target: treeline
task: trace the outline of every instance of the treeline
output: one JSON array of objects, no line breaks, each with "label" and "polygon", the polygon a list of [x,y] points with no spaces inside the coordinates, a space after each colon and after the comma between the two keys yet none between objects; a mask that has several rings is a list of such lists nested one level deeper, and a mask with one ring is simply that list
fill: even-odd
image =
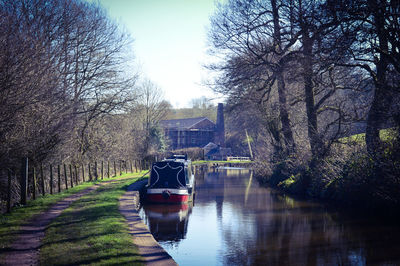
[{"label": "treeline", "polygon": [[[217,10],[211,19],[211,27],[209,34],[212,54],[216,56],[216,62],[207,67],[220,74],[212,82],[213,90],[227,96],[228,110],[233,123],[242,130],[242,139],[248,130],[265,181],[296,192],[329,198],[350,199],[360,201],[375,199],[381,203],[400,204],[400,197],[394,193],[394,187],[399,189],[399,151],[398,138],[400,122],[400,89],[400,5],[398,1],[360,0],[351,1],[265,0],[261,1],[239,0],[230,0],[217,5]],[[365,143],[348,141],[345,137],[365,131]],[[395,129],[389,140],[383,141],[380,137],[380,130],[388,127]]]},{"label": "treeline", "polygon": [[0,0],[0,202],[4,203],[7,193],[8,171],[12,174],[14,198],[19,199],[18,189],[21,172],[21,160],[27,157],[29,161],[29,189],[32,190],[33,168],[38,169],[39,165],[87,164],[95,161],[124,160],[141,160],[151,152],[149,119],[158,109],[159,113],[150,119],[158,119],[168,105],[162,101],[157,93],[158,88],[149,81],[140,81],[135,65],[132,49],[132,39],[121,26],[117,25],[97,3],[78,0],[38,0],[16,1]]},{"label": "treeline", "polygon": [[217,108],[211,99],[203,96],[203,97],[192,99],[190,103],[191,107],[183,108],[171,108],[164,119],[180,119],[198,117],[206,117],[210,119],[215,122],[217,114]]}]

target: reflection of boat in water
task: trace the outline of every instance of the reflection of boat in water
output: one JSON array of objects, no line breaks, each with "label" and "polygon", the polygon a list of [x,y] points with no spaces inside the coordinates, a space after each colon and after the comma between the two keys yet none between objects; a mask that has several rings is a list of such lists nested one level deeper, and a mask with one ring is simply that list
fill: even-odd
[{"label": "reflection of boat in water", "polygon": [[146,199],[151,202],[156,203],[185,203],[192,200],[194,191],[194,176],[191,171],[191,161],[187,159],[187,156],[181,155],[176,155],[171,158],[158,162],[154,162],[152,165],[149,181],[147,186]]},{"label": "reflection of boat in water", "polygon": [[193,204],[191,202],[186,204],[174,205],[164,205],[148,204],[144,207],[144,211],[146,215],[147,219],[147,223],[151,233],[157,241],[178,241],[185,238],[187,231],[188,219],[192,209]]}]

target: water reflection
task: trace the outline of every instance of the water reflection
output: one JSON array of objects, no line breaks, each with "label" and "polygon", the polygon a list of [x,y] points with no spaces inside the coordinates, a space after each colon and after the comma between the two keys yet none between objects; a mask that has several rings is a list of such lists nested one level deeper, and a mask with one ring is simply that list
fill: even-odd
[{"label": "water reflection", "polygon": [[146,218],[146,222],[152,234],[157,241],[164,242],[178,242],[186,237],[188,221],[193,205],[191,202],[190,204],[172,205],[166,205],[148,204],[144,209],[144,213]]},{"label": "water reflection", "polygon": [[196,171],[196,195],[195,206],[183,210],[176,207],[151,205],[143,207],[141,214],[148,224],[153,235],[180,265],[371,265],[400,265],[400,225],[373,221],[368,218],[345,215],[312,202],[296,200],[270,189],[260,187],[253,177],[251,171],[244,169],[215,169],[210,171]]}]

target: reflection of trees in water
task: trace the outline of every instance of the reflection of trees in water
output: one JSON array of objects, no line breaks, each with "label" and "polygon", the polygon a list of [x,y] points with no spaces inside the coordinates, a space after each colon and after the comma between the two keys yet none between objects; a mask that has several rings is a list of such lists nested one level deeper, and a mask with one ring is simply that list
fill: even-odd
[{"label": "reflection of trees in water", "polygon": [[[233,265],[247,265],[251,264],[276,265],[362,265],[380,262],[396,262],[400,253],[399,240],[400,235],[398,226],[388,227],[373,224],[366,220],[356,220],[350,217],[344,218],[339,213],[329,212],[322,206],[314,203],[303,201],[298,201],[269,189],[261,188],[255,183],[248,187],[248,183],[243,182],[243,176],[237,175],[224,176],[222,171],[208,173],[198,185],[203,194],[197,196],[203,201],[215,201],[226,251],[223,250],[224,264]],[[232,213],[226,219],[224,209],[230,208]],[[250,191],[246,198],[246,188]],[[250,178],[248,174],[246,181]]]}]

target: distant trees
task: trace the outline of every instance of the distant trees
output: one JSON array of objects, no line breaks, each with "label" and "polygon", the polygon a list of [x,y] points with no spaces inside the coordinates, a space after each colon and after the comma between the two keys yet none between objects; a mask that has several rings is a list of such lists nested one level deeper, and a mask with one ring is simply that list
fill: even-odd
[{"label": "distant trees", "polygon": [[214,121],[216,121],[217,110],[215,105],[211,99],[203,96],[204,97],[196,98],[192,99],[190,103],[190,107],[186,108],[172,109],[167,113],[166,119],[179,119],[197,117],[206,117]]}]

